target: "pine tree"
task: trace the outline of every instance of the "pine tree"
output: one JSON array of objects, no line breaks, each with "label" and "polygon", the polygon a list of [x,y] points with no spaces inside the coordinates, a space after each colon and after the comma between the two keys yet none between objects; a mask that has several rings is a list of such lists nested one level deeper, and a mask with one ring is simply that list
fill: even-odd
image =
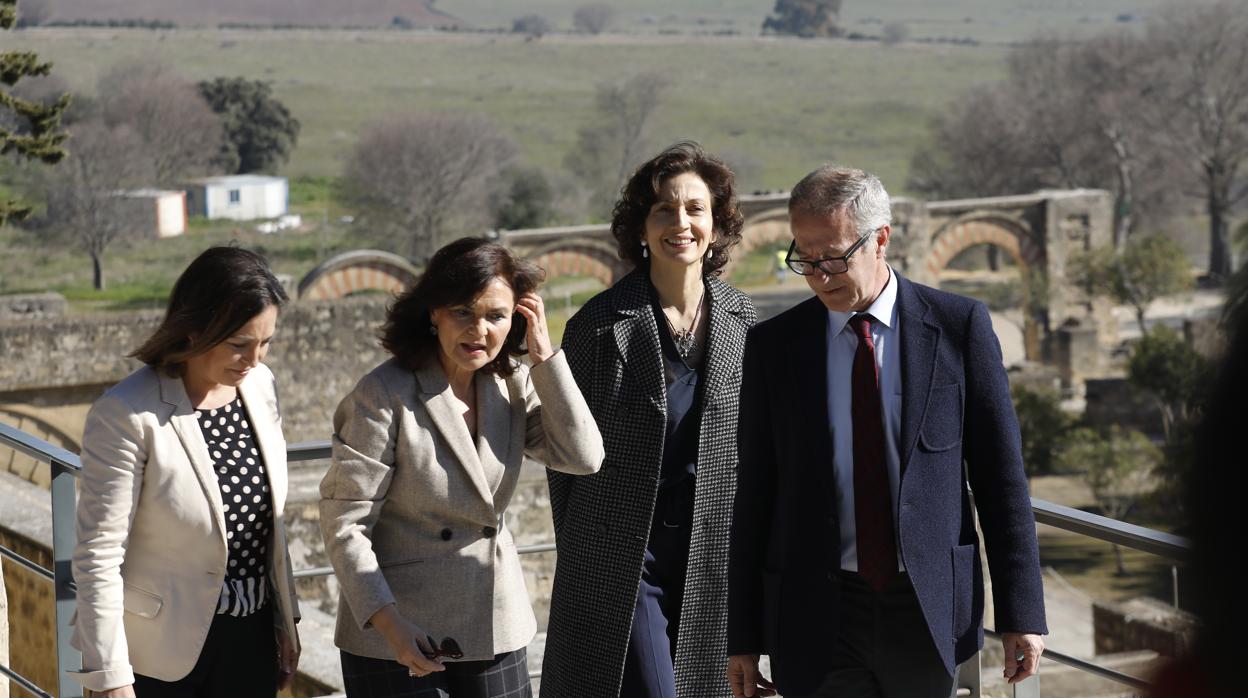
[{"label": "pine tree", "polygon": [[[49,75],[51,63],[41,63],[35,53],[27,51],[0,51],[0,112],[9,112],[18,125],[11,130],[0,126],[0,157],[14,152],[17,156],[50,164],[58,162],[67,154],[62,145],[67,136],[60,128],[62,114],[69,103],[69,95],[64,95],[50,105],[20,98],[11,94],[10,89],[24,78]],[[19,201],[0,199],[0,226],[10,219],[20,220],[30,214],[30,206]],[[17,0],[0,0],[0,30],[11,30],[17,22]]]}]

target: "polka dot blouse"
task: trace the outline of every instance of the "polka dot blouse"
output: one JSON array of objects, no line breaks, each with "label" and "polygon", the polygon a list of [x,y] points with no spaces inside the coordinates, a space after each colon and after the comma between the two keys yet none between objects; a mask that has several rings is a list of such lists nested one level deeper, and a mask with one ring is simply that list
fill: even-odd
[{"label": "polka dot blouse", "polygon": [[267,566],[267,546],[272,524],[271,498],[266,473],[245,409],[240,398],[236,397],[231,403],[213,410],[197,410],[197,417],[215,470],[223,501],[228,553],[227,569],[216,614],[248,616],[264,607],[268,599]]}]

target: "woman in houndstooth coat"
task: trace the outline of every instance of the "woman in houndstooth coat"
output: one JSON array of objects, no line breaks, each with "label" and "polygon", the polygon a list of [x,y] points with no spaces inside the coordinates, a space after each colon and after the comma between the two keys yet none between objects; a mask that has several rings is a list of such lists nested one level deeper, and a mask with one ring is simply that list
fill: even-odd
[{"label": "woman in houndstooth coat", "polygon": [[743,219],[737,208],[730,169],[692,143],[678,143],[640,167],[627,184],[614,211],[612,226],[622,257],[638,267],[610,289],[591,299],[568,323],[562,341],[572,371],[601,430],[607,457],[599,474],[576,478],[549,473],[558,555],[541,686],[543,698],[721,697],[731,695],[725,675],[728,541],[737,462],[737,421],[741,363],[747,331],[757,318],[749,297],[717,278],[740,234]]}]

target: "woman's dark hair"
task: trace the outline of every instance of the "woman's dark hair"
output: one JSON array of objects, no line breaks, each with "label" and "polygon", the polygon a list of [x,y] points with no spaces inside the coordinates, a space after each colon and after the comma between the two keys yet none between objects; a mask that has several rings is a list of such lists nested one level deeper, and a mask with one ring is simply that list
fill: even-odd
[{"label": "woman's dark hair", "polygon": [[175,376],[181,376],[187,359],[205,352],[231,336],[268,307],[280,307],[288,301],[288,296],[264,259],[257,253],[237,247],[222,246],[206,249],[182,273],[174,285],[163,320],[155,332],[129,356]]},{"label": "woman's dark hair", "polygon": [[[400,295],[388,308],[386,321],[381,331],[382,346],[409,368],[414,370],[439,351],[437,337],[429,331],[432,326],[430,310],[469,304],[497,277],[511,288],[517,300],[523,295],[536,290],[544,279],[544,273],[537,265],[516,256],[504,246],[481,238],[461,238],[445,245],[432,256],[424,272],[413,286]],[[526,331],[524,316],[514,313],[511,329],[498,356],[480,370],[508,377],[515,370],[510,358],[527,353],[522,347]]]},{"label": "woman's dark hair", "polygon": [[645,220],[657,199],[659,188],[671,177],[690,172],[697,174],[706,183],[712,198],[712,216],[715,239],[710,246],[711,258],[704,261],[703,274],[719,274],[728,261],[730,248],[740,242],[743,218],[738,208],[732,171],[723,161],[707,153],[695,142],[685,141],[674,144],[638,168],[621,191],[621,197],[614,206],[611,230],[617,242],[620,258],[631,262],[639,268],[647,268],[649,260],[642,255]]}]

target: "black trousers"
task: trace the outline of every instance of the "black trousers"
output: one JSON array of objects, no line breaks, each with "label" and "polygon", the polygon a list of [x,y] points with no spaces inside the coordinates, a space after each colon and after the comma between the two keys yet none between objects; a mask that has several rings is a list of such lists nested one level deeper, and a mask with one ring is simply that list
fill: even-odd
[{"label": "black trousers", "polygon": [[393,660],[364,657],[340,651],[345,691],[347,698],[533,698],[527,667],[527,654],[525,648],[517,650],[497,655],[493,660],[473,661],[444,661],[446,670],[422,677],[410,677],[408,668]]},{"label": "black trousers", "polygon": [[837,646],[827,661],[827,673],[819,689],[805,697],[789,696],[785,698],[949,698],[954,693],[954,678],[947,672],[933,641],[909,577],[902,572],[884,592],[876,592],[856,573],[842,571],[840,609]]},{"label": "black trousers", "polygon": [[215,615],[199,658],[190,673],[180,680],[168,682],[136,674],[134,687],[137,698],[273,698],[277,692],[277,647],[271,604],[252,615],[240,618],[228,615]]},{"label": "black trousers", "polygon": [[654,518],[646,550],[619,696],[627,698],[676,698],[674,659],[689,552],[695,482],[690,477],[681,484],[660,491],[657,498]]}]

